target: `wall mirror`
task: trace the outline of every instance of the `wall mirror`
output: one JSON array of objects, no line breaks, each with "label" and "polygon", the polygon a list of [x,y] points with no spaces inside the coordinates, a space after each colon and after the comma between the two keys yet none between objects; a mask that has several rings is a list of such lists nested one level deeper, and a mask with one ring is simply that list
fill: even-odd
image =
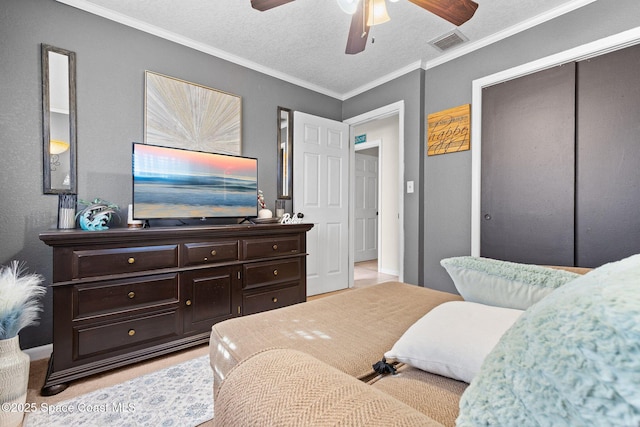
[{"label": "wall mirror", "polygon": [[43,190],[45,194],[77,193],[76,176],[76,70],[75,53],[70,51],[43,44],[41,48],[42,76],[43,134]]},{"label": "wall mirror", "polygon": [[292,110],[278,106],[277,111],[277,119],[278,123],[277,132],[277,175],[278,199],[292,199],[293,176],[292,172],[293,166],[293,114]]}]

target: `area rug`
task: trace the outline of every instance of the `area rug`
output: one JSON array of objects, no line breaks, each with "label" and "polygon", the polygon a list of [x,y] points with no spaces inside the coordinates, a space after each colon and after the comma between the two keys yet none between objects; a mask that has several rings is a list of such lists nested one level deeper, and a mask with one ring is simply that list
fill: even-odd
[{"label": "area rug", "polygon": [[212,389],[213,378],[208,355],[190,360],[128,381],[114,386],[102,389],[51,405],[41,404],[35,412],[28,413],[23,425],[26,427],[55,426],[73,427],[78,426],[116,426],[120,427],[149,426],[195,426],[213,418],[213,404]]}]

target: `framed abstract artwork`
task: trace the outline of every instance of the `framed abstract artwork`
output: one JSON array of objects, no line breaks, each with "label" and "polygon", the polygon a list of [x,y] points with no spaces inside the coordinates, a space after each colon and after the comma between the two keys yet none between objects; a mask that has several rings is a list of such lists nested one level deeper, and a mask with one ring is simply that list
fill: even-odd
[{"label": "framed abstract artwork", "polygon": [[145,71],[145,116],[144,143],[202,151],[237,155],[241,155],[241,97],[204,86],[153,72]]}]

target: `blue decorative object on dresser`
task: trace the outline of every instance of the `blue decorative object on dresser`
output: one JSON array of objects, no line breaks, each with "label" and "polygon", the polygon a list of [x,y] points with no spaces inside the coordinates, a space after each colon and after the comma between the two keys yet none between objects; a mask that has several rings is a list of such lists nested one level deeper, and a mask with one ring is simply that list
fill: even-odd
[{"label": "blue decorative object on dresser", "polygon": [[[109,228],[108,224],[119,209],[118,205],[97,198],[90,202],[80,200],[79,204],[86,206],[78,212],[76,216],[79,218],[79,223],[81,228],[88,231],[105,230]],[[115,218],[119,218],[116,214]]]}]

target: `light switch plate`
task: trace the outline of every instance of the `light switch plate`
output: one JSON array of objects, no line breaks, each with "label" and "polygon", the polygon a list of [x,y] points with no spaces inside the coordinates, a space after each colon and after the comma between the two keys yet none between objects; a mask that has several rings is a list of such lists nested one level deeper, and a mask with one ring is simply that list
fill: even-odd
[{"label": "light switch plate", "polygon": [[407,193],[413,193],[414,191],[414,181],[407,181]]}]

